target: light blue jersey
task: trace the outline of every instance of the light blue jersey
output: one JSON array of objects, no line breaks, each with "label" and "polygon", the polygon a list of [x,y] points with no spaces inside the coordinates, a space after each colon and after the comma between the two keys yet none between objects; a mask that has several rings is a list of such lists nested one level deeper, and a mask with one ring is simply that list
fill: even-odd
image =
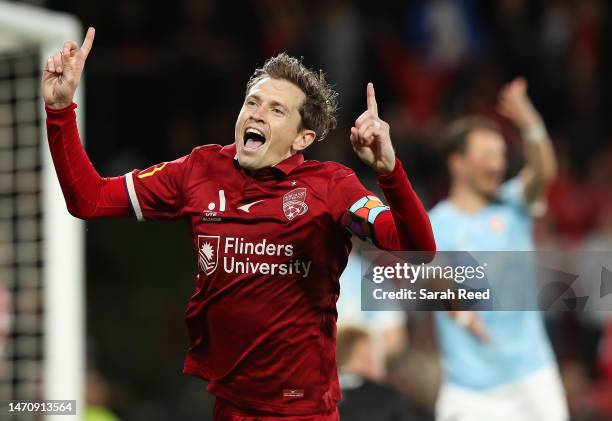
[{"label": "light blue jersey", "polygon": [[[459,325],[444,312],[436,312],[435,317],[439,344],[446,381],[470,389],[484,389],[515,382],[541,368],[554,364],[554,357],[545,330],[541,313],[536,311],[491,311],[479,313],[492,340],[489,344],[482,343]],[[438,249],[444,251],[533,251],[532,228],[532,219],[523,201],[520,180],[516,177],[501,186],[498,200],[475,213],[465,213],[446,200],[439,203],[429,213]]]}]

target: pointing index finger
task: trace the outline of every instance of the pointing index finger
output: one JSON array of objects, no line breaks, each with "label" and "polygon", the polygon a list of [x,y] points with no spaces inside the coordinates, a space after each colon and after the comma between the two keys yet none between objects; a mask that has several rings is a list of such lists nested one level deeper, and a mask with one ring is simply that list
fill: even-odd
[{"label": "pointing index finger", "polygon": [[378,116],[377,101],[376,103],[374,87],[372,83],[370,82],[367,86],[366,94],[367,98],[367,105],[368,111],[372,112],[376,117]]},{"label": "pointing index finger", "polygon": [[84,53],[84,57],[85,59],[88,55],[92,47],[93,42],[95,35],[95,30],[93,27],[89,27],[82,45],[80,50]]}]

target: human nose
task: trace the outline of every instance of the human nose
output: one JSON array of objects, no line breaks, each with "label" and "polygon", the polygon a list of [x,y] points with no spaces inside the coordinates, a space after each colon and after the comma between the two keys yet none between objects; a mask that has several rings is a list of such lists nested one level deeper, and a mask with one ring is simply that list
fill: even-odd
[{"label": "human nose", "polygon": [[264,108],[258,105],[252,109],[252,111],[249,118],[258,122],[264,122],[265,120],[265,113]]}]

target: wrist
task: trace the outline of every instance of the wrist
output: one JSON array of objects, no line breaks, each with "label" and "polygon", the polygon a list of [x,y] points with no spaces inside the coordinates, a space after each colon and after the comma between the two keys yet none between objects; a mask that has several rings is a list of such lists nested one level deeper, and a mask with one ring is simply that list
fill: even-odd
[{"label": "wrist", "polygon": [[395,156],[394,160],[383,167],[377,168],[375,167],[374,169],[377,176],[385,176],[390,174],[394,172],[397,167],[397,159]]},{"label": "wrist", "polygon": [[526,141],[530,143],[538,143],[549,137],[548,136],[548,132],[542,120],[537,120],[539,121],[534,122],[529,125],[522,128],[521,131],[521,137]]},{"label": "wrist", "polygon": [[45,104],[47,108],[54,110],[61,110],[69,107],[72,103],[72,101],[68,102],[60,102],[49,104]]},{"label": "wrist", "polygon": [[379,183],[381,183],[386,186],[387,185],[393,185],[397,180],[399,175],[402,177],[400,174],[404,174],[403,167],[400,160],[396,157],[392,171],[385,172],[378,170],[375,171],[376,177]]},{"label": "wrist", "polygon": [[46,104],[45,106],[46,118],[47,122],[52,124],[61,123],[65,122],[73,118],[75,118],[75,114],[74,110],[77,108],[77,104],[73,102],[66,107],[57,109],[53,108]]},{"label": "wrist", "polygon": [[67,105],[61,107],[59,103],[52,104],[54,105],[45,104],[45,111],[49,114],[57,115],[62,114],[67,111],[69,111],[73,110],[77,108],[77,104],[73,102],[72,102]]}]

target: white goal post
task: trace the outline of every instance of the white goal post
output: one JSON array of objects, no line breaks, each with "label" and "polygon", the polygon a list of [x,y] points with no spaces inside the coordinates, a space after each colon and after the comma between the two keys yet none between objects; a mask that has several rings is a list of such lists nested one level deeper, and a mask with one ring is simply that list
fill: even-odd
[{"label": "white goal post", "polygon": [[[39,96],[40,148],[42,209],[42,284],[44,293],[43,308],[43,354],[44,358],[42,382],[44,399],[77,400],[77,421],[83,416],[85,407],[85,345],[84,334],[85,324],[84,301],[84,224],[68,214],[55,173],[47,144],[42,101]],[[74,40],[80,44],[83,34],[81,25],[73,16],[23,4],[0,1],[0,54],[18,52],[21,48],[34,46],[39,56],[39,65],[42,72],[48,56],[60,49],[66,40]],[[84,110],[83,95],[84,83],[80,83],[75,100],[79,105],[77,116],[80,132],[84,136]],[[48,416],[44,419],[65,419],[58,416]]]}]

